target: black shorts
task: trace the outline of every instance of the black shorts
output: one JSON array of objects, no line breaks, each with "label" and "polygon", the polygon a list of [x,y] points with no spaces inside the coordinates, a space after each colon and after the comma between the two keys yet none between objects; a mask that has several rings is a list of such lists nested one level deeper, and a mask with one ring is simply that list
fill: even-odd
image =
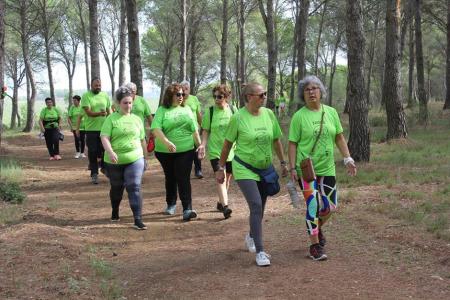
[{"label": "black shorts", "polygon": [[[214,172],[218,171],[219,169],[219,159],[213,159],[211,160],[210,161],[211,165]],[[232,165],[231,161],[227,161],[225,167],[226,173],[232,174]]]}]

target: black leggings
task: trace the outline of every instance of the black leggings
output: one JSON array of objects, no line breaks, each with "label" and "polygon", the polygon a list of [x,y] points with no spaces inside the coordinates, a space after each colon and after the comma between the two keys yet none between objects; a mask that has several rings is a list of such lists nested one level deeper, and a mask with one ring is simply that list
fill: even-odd
[{"label": "black leggings", "polygon": [[[88,149],[89,166],[91,171],[91,176],[98,175],[98,167],[103,168],[104,164],[103,160],[104,150],[101,142],[100,135],[100,131],[86,131],[86,142]],[[100,159],[100,163],[99,163],[97,159]]]},{"label": "black leggings", "polygon": [[183,210],[192,209],[191,185],[190,180],[190,176],[194,155],[194,149],[189,151],[180,153],[171,153],[155,152],[155,156],[161,164],[165,175],[166,199],[167,205],[175,205],[177,198],[177,187],[181,203],[182,201]]},{"label": "black leggings", "polygon": [[85,135],[85,131],[81,131],[80,129],[80,133],[79,138],[76,134],[76,132],[77,131],[73,130],[72,131],[74,137],[74,141],[76,150],[76,152],[83,153],[84,153],[85,145],[85,139],[86,139]]},{"label": "black leggings", "polygon": [[46,128],[44,134],[45,139],[47,148],[50,156],[52,157],[56,155],[59,155],[59,129],[57,128]]}]

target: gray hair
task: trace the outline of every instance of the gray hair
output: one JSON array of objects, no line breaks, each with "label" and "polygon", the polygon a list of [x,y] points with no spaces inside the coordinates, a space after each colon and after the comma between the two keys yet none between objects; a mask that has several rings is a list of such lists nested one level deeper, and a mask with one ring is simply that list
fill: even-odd
[{"label": "gray hair", "polygon": [[322,82],[319,78],[313,75],[309,75],[300,80],[298,84],[298,91],[299,97],[303,102],[305,101],[304,96],[304,87],[310,84],[316,84],[320,88],[321,96],[322,99],[326,99],[327,95],[327,93],[325,87]]},{"label": "gray hair", "polygon": [[120,86],[115,92],[115,98],[118,103],[120,103],[120,102],[123,98],[128,97],[126,96],[132,97],[132,93],[131,89],[126,86]]},{"label": "gray hair", "polygon": [[180,85],[190,87],[190,82],[186,80],[183,80],[180,84]]},{"label": "gray hair", "polygon": [[127,83],[123,86],[131,90],[135,90],[136,92],[137,88],[136,84],[132,82],[129,82]]}]

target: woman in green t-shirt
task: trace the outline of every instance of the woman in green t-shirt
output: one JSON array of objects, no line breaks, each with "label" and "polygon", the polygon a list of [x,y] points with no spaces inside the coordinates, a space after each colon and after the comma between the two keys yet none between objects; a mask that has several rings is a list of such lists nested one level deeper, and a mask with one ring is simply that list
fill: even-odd
[{"label": "woman in green t-shirt", "polygon": [[59,110],[55,107],[52,98],[45,98],[46,107],[41,110],[40,114],[39,123],[41,131],[44,135],[46,143],[47,148],[50,156],[49,160],[61,160],[61,156],[59,154],[59,140],[61,125],[61,114]]},{"label": "woman in green t-shirt", "polygon": [[190,108],[185,105],[185,95],[180,84],[171,84],[165,91],[162,104],[157,110],[154,117],[151,128],[153,134],[156,138],[155,143],[155,156],[161,164],[165,175],[166,198],[167,206],[165,213],[172,216],[176,211],[177,189],[183,208],[183,220],[187,221],[197,217],[197,213],[192,208],[192,202],[190,176],[194,155],[194,146],[200,146],[200,139],[197,127],[197,122]]},{"label": "woman in green t-shirt", "polygon": [[[84,151],[85,147],[85,135],[83,118],[84,110],[81,108],[80,103],[81,97],[78,95],[74,95],[72,98],[73,105],[70,106],[68,112],[68,117],[67,119],[72,132],[73,133],[76,152],[74,157],[77,159],[81,157],[85,157]],[[77,133],[77,129],[79,129],[79,136]],[[80,125],[77,124],[80,122]]]},{"label": "woman in green t-shirt", "polygon": [[102,126],[100,134],[102,144],[105,150],[104,159],[109,180],[111,186],[110,193],[110,198],[112,209],[112,214],[111,221],[119,221],[119,208],[123,195],[124,188],[127,190],[130,206],[133,213],[134,221],[134,227],[139,230],[145,230],[147,228],[142,221],[142,203],[141,186],[143,173],[146,166],[146,158],[147,154],[146,149],[144,128],[142,122],[139,117],[131,113],[133,100],[131,90],[125,87],[121,87],[115,92],[117,102],[119,109],[116,113],[110,114],[105,120]]},{"label": "woman in green t-shirt", "polygon": [[249,252],[256,252],[256,262],[258,266],[270,266],[270,256],[264,251],[262,237],[262,222],[267,196],[259,175],[247,168],[237,160],[241,161],[257,169],[268,169],[273,163],[273,148],[280,161],[283,176],[287,176],[288,172],[280,138],[282,133],[278,122],[272,110],[263,107],[266,100],[266,92],[260,84],[250,83],[243,88],[243,94],[245,102],[245,106],[232,116],[226,131],[224,142],[220,157],[218,169],[215,173],[218,183],[223,183],[225,179],[225,166],[234,142],[236,144],[234,160],[232,162],[233,176],[245,197],[250,211],[250,233],[246,235],[245,242]]},{"label": "woman in green t-shirt", "polygon": [[[337,195],[335,174],[334,147],[335,143],[344,158],[344,163],[347,167],[349,175],[354,176],[356,172],[356,166],[350,155],[339,118],[335,109],[329,106],[321,104],[321,97],[326,98],[326,91],[322,82],[315,76],[308,76],[299,82],[299,97],[307,104],[294,114],[291,121],[289,133],[289,157],[291,176],[292,181],[299,183],[306,203],[306,224],[311,243],[310,248],[310,257],[314,260],[323,260],[327,259],[324,248],[326,242],[322,228],[333,212],[337,207]],[[300,167],[301,161],[309,157],[311,158],[316,176],[314,180],[310,182],[304,180]]]},{"label": "woman in green t-shirt", "polygon": [[[235,110],[228,102],[231,95],[231,90],[227,85],[223,84],[213,87],[213,97],[215,101],[215,105],[206,110],[202,120],[202,143],[198,149],[198,157],[202,160],[205,156],[205,150],[207,145],[209,159],[214,172],[218,171],[219,167],[219,160],[221,151],[225,137],[225,133],[231,118]],[[234,152],[232,148],[225,164],[226,174],[226,178],[223,183],[217,183],[217,188],[219,200],[217,204],[217,209],[223,213],[225,219],[230,218],[232,211],[228,206],[228,196],[227,192],[229,187],[232,175],[232,166],[231,162],[234,156]]]}]

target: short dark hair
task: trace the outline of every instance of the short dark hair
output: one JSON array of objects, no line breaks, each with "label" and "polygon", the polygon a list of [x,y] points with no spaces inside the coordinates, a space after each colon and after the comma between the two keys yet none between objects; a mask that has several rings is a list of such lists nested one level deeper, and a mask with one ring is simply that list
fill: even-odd
[{"label": "short dark hair", "polygon": [[91,83],[92,86],[93,82],[97,80],[101,82],[101,79],[99,77],[96,77],[92,78]]},{"label": "short dark hair", "polygon": [[[171,83],[166,89],[164,93],[162,104],[164,107],[169,108],[172,106],[173,98],[175,94],[182,90],[182,86],[180,84],[176,83]],[[181,106],[184,106],[185,99],[183,99]]]},{"label": "short dark hair", "polygon": [[71,98],[74,99],[75,99],[79,101],[81,100],[81,97],[79,95],[75,95]]},{"label": "short dark hair", "polygon": [[49,100],[53,102],[53,99],[49,97],[46,97],[45,99],[45,103],[46,102]]},{"label": "short dark hair", "polygon": [[224,95],[224,96],[228,98],[231,94],[231,90],[229,86],[225,84],[221,84],[216,86],[215,86],[212,91],[213,95],[218,91],[219,92]]},{"label": "short dark hair", "polygon": [[120,86],[115,92],[115,98],[118,103],[120,103],[120,102],[123,98],[128,97],[126,96],[132,97],[132,90],[125,86]]}]

